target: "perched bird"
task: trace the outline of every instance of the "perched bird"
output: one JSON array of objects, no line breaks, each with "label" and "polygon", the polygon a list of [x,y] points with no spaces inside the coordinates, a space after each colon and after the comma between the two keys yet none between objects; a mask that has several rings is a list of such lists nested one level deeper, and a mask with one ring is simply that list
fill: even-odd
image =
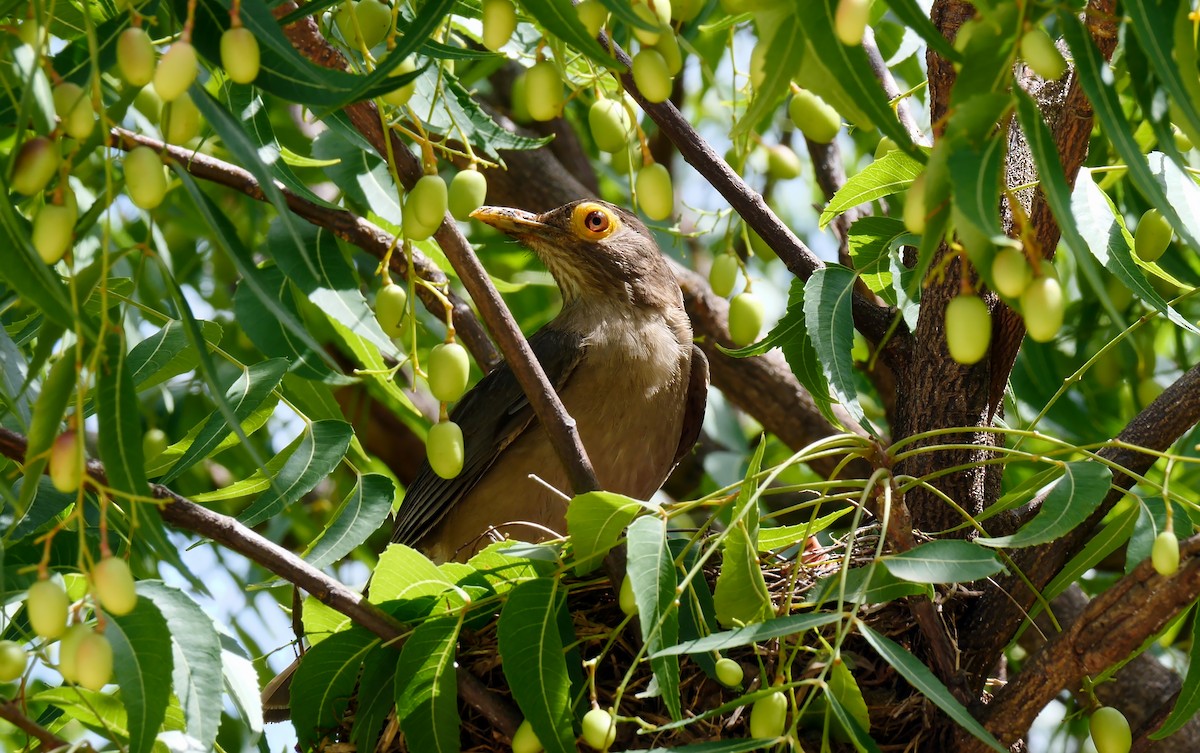
[{"label": "perched bird", "polygon": [[[678,284],[646,227],[635,215],[606,202],[583,199],[539,215],[511,208],[482,207],[471,216],[512,236],[539,255],[562,290],[561,313],[530,337],[529,344],[571,415],[603,489],[645,499],[659,488],[673,467],[694,446],[703,419],[708,379],[707,360],[694,343]],[[468,392],[449,415],[464,430],[465,458],[462,473],[451,481],[438,477],[426,463],[406,492],[395,523],[393,540],[417,547],[436,561],[468,558],[496,530],[512,532],[518,538],[547,538],[535,529],[512,530],[506,524],[523,523],[564,533],[566,501],[572,494],[566,473],[509,367],[503,363]]]}]

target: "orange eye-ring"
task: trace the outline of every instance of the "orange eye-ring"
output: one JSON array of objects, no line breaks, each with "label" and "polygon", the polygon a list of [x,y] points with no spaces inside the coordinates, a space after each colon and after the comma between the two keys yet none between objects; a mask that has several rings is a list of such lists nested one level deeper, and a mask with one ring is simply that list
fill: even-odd
[{"label": "orange eye-ring", "polygon": [[609,209],[597,203],[586,202],[577,206],[573,213],[572,220],[573,228],[577,237],[589,241],[597,241],[602,240],[612,234],[619,227],[619,220]]}]

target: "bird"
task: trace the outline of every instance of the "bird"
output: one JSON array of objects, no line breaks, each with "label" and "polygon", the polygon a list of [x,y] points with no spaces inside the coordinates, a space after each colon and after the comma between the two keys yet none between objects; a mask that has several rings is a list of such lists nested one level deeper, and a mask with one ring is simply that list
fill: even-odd
[{"label": "bird", "polygon": [[[561,291],[561,312],[529,338],[529,345],[573,420],[602,489],[648,500],[697,441],[705,413],[709,364],[696,345],[679,286],[650,232],[636,215],[606,201],[585,198],[540,214],[507,207],[483,206],[470,216],[501,231],[528,247],[542,260]],[[394,522],[392,541],[415,547],[437,562],[464,560],[499,532],[512,531],[525,540],[541,540],[565,531],[566,505],[572,494],[566,473],[508,364],[501,362],[458,402],[448,417],[462,428],[465,448],[462,472],[452,480],[439,477],[426,461],[406,491]]]}]

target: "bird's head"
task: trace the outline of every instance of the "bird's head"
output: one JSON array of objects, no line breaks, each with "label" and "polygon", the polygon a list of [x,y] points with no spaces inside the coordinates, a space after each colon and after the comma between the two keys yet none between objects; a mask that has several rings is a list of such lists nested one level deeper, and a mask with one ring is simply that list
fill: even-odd
[{"label": "bird's head", "polygon": [[639,306],[669,306],[681,300],[678,285],[647,228],[635,215],[612,204],[597,200],[580,200],[541,214],[511,208],[486,206],[476,210],[471,216],[504,232],[525,244],[541,258],[561,288],[565,305],[599,299],[620,299]]}]

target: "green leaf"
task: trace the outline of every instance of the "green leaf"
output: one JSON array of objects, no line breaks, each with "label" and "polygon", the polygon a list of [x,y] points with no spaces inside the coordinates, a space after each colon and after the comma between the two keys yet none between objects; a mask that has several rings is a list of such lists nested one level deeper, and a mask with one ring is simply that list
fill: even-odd
[{"label": "green leaf", "polygon": [[[125,746],[129,742],[128,718],[118,694],[90,691],[83,688],[63,685],[45,690],[29,697],[30,702],[52,704],[55,708],[62,711],[70,718],[106,739],[111,739]],[[177,703],[171,703],[166,710],[162,731],[183,731],[184,720]]]},{"label": "green leaf", "polygon": [[678,660],[672,656],[653,656],[657,650],[677,643],[679,630],[679,612],[675,605],[677,581],[675,564],[668,545],[666,519],[656,515],[649,515],[636,519],[629,527],[627,572],[637,603],[642,639],[651,655],[650,663],[664,704],[675,721],[683,718],[679,692],[680,677]]},{"label": "green leaf", "polygon": [[957,540],[938,540],[919,545],[910,550],[882,558],[881,562],[892,575],[912,582],[933,584],[968,582],[987,577],[1001,571],[1003,567],[994,553],[969,541]]},{"label": "green leaf", "polygon": [[572,4],[557,2],[553,0],[519,0],[518,4],[527,16],[534,18],[549,32],[605,68],[618,73],[626,72],[626,68],[607,52],[587,31]]},{"label": "green leaf", "polygon": [[396,493],[395,483],[389,478],[381,474],[363,474],[358,477],[355,484],[318,538],[312,542],[303,557],[311,566],[322,569],[338,561],[360,545],[383,524],[391,510]]},{"label": "green leaf", "polygon": [[924,164],[900,150],[892,150],[881,158],[872,162],[856,174],[850,177],[829,201],[819,218],[819,227],[824,230],[834,218],[850,209],[875,200],[907,189],[913,181],[924,169]]},{"label": "green leaf", "polygon": [[309,423],[305,428],[303,440],[273,480],[273,490],[264,494],[237,517],[245,526],[253,526],[285,509],[311,490],[323,479],[330,475],[344,458],[353,434],[353,428],[344,421],[327,420]]},{"label": "green leaf", "polygon": [[1021,548],[1049,542],[1058,539],[1086,520],[1105,498],[1111,486],[1113,472],[1106,466],[1094,461],[1076,461],[1065,464],[1063,476],[1042,492],[1047,493],[1035,517],[1013,534],[999,537],[980,537],[975,540],[978,544],[999,548]]},{"label": "green leaf", "polygon": [[761,84],[755,88],[753,97],[745,113],[736,123],[730,135],[735,140],[755,129],[759,123],[774,113],[780,103],[789,93],[792,79],[799,69],[807,48],[807,43],[802,27],[794,14],[789,14],[780,20],[778,29],[772,35],[766,59],[771,63],[765,66],[765,72]]},{"label": "green leaf", "polygon": [[[0,278],[12,291],[17,291],[51,321],[68,330],[75,330],[78,325],[88,337],[94,337],[93,325],[86,321],[76,322],[70,299],[62,282],[49,266],[42,262],[33,247],[30,238],[31,229],[29,223],[17,215],[14,203],[8,199],[0,203],[0,242],[6,250],[4,263],[0,265]],[[8,196],[9,190],[5,172],[0,177],[0,195]]]},{"label": "green leaf", "polygon": [[460,749],[460,722],[457,705],[457,689],[454,658],[461,622],[457,614],[428,620],[418,625],[405,643],[396,672],[395,695],[398,716],[409,747],[414,750],[458,753]]},{"label": "green leaf", "polygon": [[985,277],[990,276],[991,257],[995,244],[1007,241],[999,222],[1001,183],[1007,140],[996,134],[978,148],[960,143],[948,159],[956,229],[962,238],[979,239],[974,242],[963,241],[976,269],[984,270]]},{"label": "green leaf", "polygon": [[1139,516],[1140,506],[1130,504],[1124,511],[1112,517],[1096,535],[1092,536],[1082,550],[1069,561],[1052,581],[1042,591],[1044,597],[1049,601],[1078,581],[1090,570],[1128,541],[1133,532]]},{"label": "green leaf", "polygon": [[[270,487],[271,479],[294,449],[302,437],[298,435],[288,446],[248,478],[209,492],[195,493],[190,497],[193,501],[206,502],[234,499],[258,492]],[[273,414],[279,402],[277,395],[272,393],[239,424],[240,433],[230,433],[209,453],[211,457],[241,444],[243,436],[248,437],[262,428]],[[190,429],[183,439],[171,445],[158,457],[148,462],[147,473],[150,477],[160,476],[190,449],[202,431],[206,428],[206,424],[197,424]]]},{"label": "green leaf", "polygon": [[350,701],[354,697],[356,683],[365,658],[379,643],[379,639],[361,627],[356,627],[331,635],[310,648],[305,654],[294,675],[290,690],[290,703],[291,715],[300,745],[304,749],[312,748],[326,731],[339,725]]},{"label": "green leaf", "polygon": [[854,328],[852,312],[853,291],[857,275],[855,271],[839,265],[828,265],[815,271],[804,285],[804,311],[807,330],[816,352],[823,372],[835,396],[847,411],[865,428],[872,429],[858,401],[855,382],[856,372],[851,354]]},{"label": "green leaf", "polygon": [[837,613],[815,613],[795,614],[776,618],[744,627],[713,634],[702,638],[661,649],[654,654],[663,656],[721,651],[792,635],[840,621],[844,615]]},{"label": "green leaf", "polygon": [[821,605],[829,602],[852,603],[861,605],[884,603],[908,596],[931,594],[931,587],[896,578],[876,561],[864,566],[832,574],[818,580],[811,591],[806,603]]},{"label": "green leaf", "polygon": [[372,603],[378,604],[383,602],[404,599],[414,599],[424,596],[436,596],[454,587],[453,582],[439,570],[437,566],[421,553],[402,544],[392,543],[380,556],[373,573],[369,597]]},{"label": "green leaf", "polygon": [[575,574],[582,576],[596,569],[613,546],[617,543],[625,529],[637,514],[648,507],[644,502],[612,492],[594,491],[575,496],[568,504],[566,515],[568,529],[575,558]]},{"label": "green leaf", "polygon": [[857,629],[877,653],[912,685],[936,705],[961,727],[998,753],[1005,753],[1008,749],[999,743],[953,696],[941,681],[921,662],[895,642],[860,622]]},{"label": "green leaf", "polygon": [[764,527],[760,529],[758,540],[758,552],[770,551],[804,543],[807,538],[816,535],[853,510],[850,506],[829,514],[816,518],[806,523],[773,527]]},{"label": "green leaf", "polygon": [[883,0],[886,4],[897,17],[908,27],[922,38],[930,48],[944,58],[953,61],[961,61],[962,56],[949,42],[939,29],[933,25],[928,13],[914,0]]},{"label": "green leaf", "polygon": [[48,461],[49,451],[60,430],[64,414],[74,392],[77,375],[75,352],[69,351],[53,364],[43,381],[35,404],[26,445],[25,482],[13,514],[17,518],[25,514],[31,504]]},{"label": "green leaf", "polygon": [[123,334],[111,334],[105,337],[104,358],[98,368],[96,404],[99,424],[99,454],[104,463],[109,483],[117,490],[133,497],[147,497],[149,492],[145,476],[140,410],[132,379],[130,366],[127,361]]},{"label": "green leaf", "polygon": [[1159,728],[1149,735],[1150,739],[1161,740],[1173,734],[1193,719],[1200,709],[1200,619],[1193,619],[1193,630],[1189,654],[1188,669],[1170,715]]},{"label": "green leaf", "polygon": [[[860,689],[849,668],[841,657],[836,657],[831,664],[829,678],[829,695],[855,723],[864,732],[869,731],[871,725],[867,705]],[[856,744],[863,742],[858,735],[854,735]],[[844,725],[847,720],[842,718]],[[852,729],[852,724],[846,726]],[[865,738],[868,743],[870,738]]]},{"label": "green leaf", "polygon": [[114,677],[121,690],[121,698],[126,710],[128,720],[130,753],[147,753],[152,750],[170,699],[173,663],[171,630],[156,604],[149,599],[138,599],[133,611],[120,617],[105,613],[107,624],[105,635],[112,645],[114,658]]},{"label": "green leaf", "polygon": [[896,266],[906,269],[897,259],[900,247],[904,245],[914,245],[919,242],[917,237],[908,232],[901,221],[894,218],[869,216],[857,220],[850,226],[847,242],[853,266],[869,289],[883,297],[890,305],[896,305],[900,299],[897,291],[903,292],[902,282],[892,269]]},{"label": "green leaf", "polygon": [[351,740],[359,750],[374,751],[388,717],[396,706],[395,693],[396,669],[400,659],[400,652],[394,647],[385,645],[374,648],[364,660],[364,665],[357,692],[357,705]]},{"label": "green leaf", "polygon": [[[139,390],[148,389],[196,368],[199,361],[198,355],[191,345],[183,324],[177,320],[170,320],[159,330],[131,348],[126,358],[135,388]],[[214,345],[220,342],[223,333],[220,325],[210,321],[199,321],[199,325],[205,344]]]},{"label": "green leaf", "polygon": [[773,615],[773,607],[757,554],[757,543],[759,526],[757,477],[765,451],[766,443],[760,442],[749,464],[745,478],[731,512],[731,519],[722,542],[722,561],[714,592],[714,601],[718,622],[724,626],[761,622]]},{"label": "green leaf", "polygon": [[[849,737],[856,750],[865,753],[879,753],[879,748],[868,733],[869,725],[869,717],[867,717],[865,726],[857,713],[858,705],[852,710],[840,696],[838,691],[847,694],[850,701],[858,700],[862,705],[862,711],[865,717],[866,707],[860,692],[851,675],[842,662],[838,661],[834,666],[834,670],[831,674],[829,692],[821,698],[827,702],[829,708],[841,729],[839,730]],[[843,669],[851,686],[835,685],[839,677],[838,668]]]},{"label": "green leaf", "polygon": [[1194,24],[1188,17],[1189,6],[1176,0],[1145,0],[1129,4],[1124,10],[1143,51],[1175,112],[1183,114],[1176,124],[1193,140],[1200,140],[1200,111],[1196,106],[1194,98],[1200,91],[1195,81],[1188,82],[1182,71],[1187,70],[1188,58],[1192,63],[1191,70],[1195,72]]},{"label": "green leaf", "polygon": [[775,746],[777,741],[771,740],[748,738],[739,738],[728,740],[722,740],[668,747],[657,747],[646,750],[642,753],[745,753]]},{"label": "green leaf", "polygon": [[504,675],[518,705],[546,750],[552,753],[569,753],[576,750],[570,707],[570,680],[564,656],[563,642],[557,626],[557,613],[566,604],[561,585],[555,578],[540,578],[521,583],[510,591],[498,623],[498,644]]},{"label": "green leaf", "polygon": [[186,718],[188,735],[197,740],[203,749],[212,749],[221,720],[223,684],[222,673],[221,642],[213,621],[195,601],[183,592],[157,581],[140,581],[136,586],[140,596],[148,599],[158,608],[170,628],[174,660],[172,690],[179,700]]},{"label": "green leaf", "polygon": [[221,667],[223,680],[231,701],[249,730],[253,734],[261,734],[263,727],[262,708],[259,681],[253,664],[242,647],[231,636],[220,636],[222,646]]}]

